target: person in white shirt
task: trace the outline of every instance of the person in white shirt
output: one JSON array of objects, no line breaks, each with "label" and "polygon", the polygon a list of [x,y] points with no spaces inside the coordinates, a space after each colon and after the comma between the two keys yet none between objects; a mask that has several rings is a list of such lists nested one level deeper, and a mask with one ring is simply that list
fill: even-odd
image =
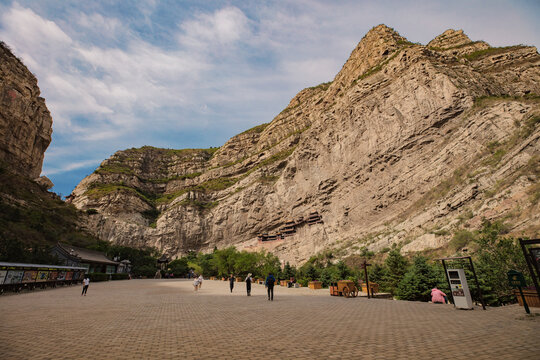
[{"label": "person in white shirt", "polygon": [[203,276],[201,274],[198,278],[198,280],[199,284],[198,282],[198,288],[200,289],[202,285],[203,280]]},{"label": "person in white shirt", "polygon": [[86,276],[83,281],[83,289],[81,295],[82,297],[82,295],[86,296],[87,291],[90,281],[89,277],[87,276]]}]

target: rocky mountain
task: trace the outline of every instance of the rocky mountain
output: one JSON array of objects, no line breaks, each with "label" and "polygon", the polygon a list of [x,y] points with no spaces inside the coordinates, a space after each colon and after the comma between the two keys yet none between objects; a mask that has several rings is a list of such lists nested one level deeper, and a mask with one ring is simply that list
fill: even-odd
[{"label": "rocky mountain", "polygon": [[96,242],[96,238],[80,227],[85,223],[85,214],[61,200],[59,196],[47,190],[53,186],[52,182],[44,176],[40,177],[44,153],[51,141],[52,127],[52,119],[44,101],[40,96],[40,90],[35,77],[4,43],[0,41],[0,260],[17,261],[32,261],[40,256],[47,258],[46,246],[60,241],[86,246]]},{"label": "rocky mountain", "polygon": [[368,250],[378,252],[398,243],[405,252],[446,246],[457,229],[478,229],[483,219],[507,221],[515,235],[535,235],[539,230],[540,106],[540,58],[536,48],[522,45],[494,49],[482,41],[471,41],[462,31],[448,30],[426,45],[410,42],[384,24],[371,29],[360,42],[333,81],[300,91],[283,111],[271,121],[239,134],[217,149],[192,149],[176,150],[147,147],[118,151],[76,187],[68,200],[78,208],[92,212],[88,226],[95,235],[112,242],[133,246],[152,245],[171,255],[232,245],[245,249],[267,249],[295,265],[323,250],[331,249],[340,257]]},{"label": "rocky mountain", "polygon": [[36,179],[40,175],[45,151],[51,142],[52,128],[52,119],[38,88],[36,78],[19,59],[14,56],[4,43],[0,43],[0,161],[10,165],[11,169],[20,174]]}]

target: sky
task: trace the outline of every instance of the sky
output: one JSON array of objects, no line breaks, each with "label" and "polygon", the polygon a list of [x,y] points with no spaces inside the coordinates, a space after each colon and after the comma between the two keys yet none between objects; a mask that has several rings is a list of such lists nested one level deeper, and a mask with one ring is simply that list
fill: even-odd
[{"label": "sky", "polygon": [[167,148],[204,148],[221,146],[231,137],[254,126],[270,121],[285,108],[293,96],[304,88],[332,80],[362,37],[374,26],[383,23],[393,28],[410,41],[425,44],[448,28],[461,29],[473,40],[484,40],[496,47],[520,44],[540,46],[540,1],[461,1],[383,1],[328,1],[322,0],[242,1],[162,0],[130,1],[98,0],[90,1],[68,0],[0,0],[0,37],[37,77],[39,87],[53,118],[52,142],[45,154],[43,173],[56,184],[52,190],[64,196],[69,195],[76,185],[116,151],[146,145]]}]

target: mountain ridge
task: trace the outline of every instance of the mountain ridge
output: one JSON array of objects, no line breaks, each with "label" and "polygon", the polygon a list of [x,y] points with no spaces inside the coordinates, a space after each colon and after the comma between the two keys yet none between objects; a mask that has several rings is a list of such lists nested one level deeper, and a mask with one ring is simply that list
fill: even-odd
[{"label": "mountain ridge", "polygon": [[[173,256],[192,250],[205,250],[232,245],[248,249],[266,248],[292,263],[300,263],[319,251],[333,248],[342,256],[360,253],[362,248],[379,251],[396,243],[406,252],[444,246],[451,237],[432,233],[437,226],[449,233],[461,226],[475,227],[482,218],[503,218],[519,207],[524,211],[513,218],[516,232],[533,232],[538,230],[537,202],[527,200],[529,191],[534,199],[538,172],[538,130],[540,61],[536,47],[491,48],[484,42],[472,42],[462,31],[448,30],[426,45],[412,43],[387,26],[378,24],[363,37],[333,81],[300,91],[272,122],[257,126],[233,137],[218,149],[180,150],[159,150],[150,147],[117,152],[77,186],[68,200],[82,210],[95,209],[97,213],[89,218],[88,229],[98,236],[112,242],[133,246],[152,245]],[[278,233],[292,220],[307,216],[316,210],[324,221],[311,226],[297,225],[296,232],[282,240],[260,243],[257,235]]]}]

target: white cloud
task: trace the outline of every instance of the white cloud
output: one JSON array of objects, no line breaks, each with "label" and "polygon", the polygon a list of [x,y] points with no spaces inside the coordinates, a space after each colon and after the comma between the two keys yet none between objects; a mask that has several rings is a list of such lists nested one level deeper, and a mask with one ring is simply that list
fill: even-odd
[{"label": "white cloud", "polygon": [[43,175],[48,176],[62,173],[74,170],[83,168],[89,166],[89,165],[96,166],[101,163],[104,159],[93,159],[89,160],[79,161],[67,163],[60,167],[44,167],[42,173]]},{"label": "white cloud", "polygon": [[46,169],[56,175],[99,163],[87,157],[107,156],[122,148],[144,144],[176,148],[205,146],[199,142],[218,141],[207,145],[220,145],[237,132],[270,120],[284,108],[292,97],[304,87],[332,80],[358,42],[372,26],[385,22],[413,41],[426,42],[448,28],[463,28],[473,40],[482,39],[499,46],[523,42],[538,45],[538,25],[519,7],[496,2],[487,9],[458,0],[454,2],[433,2],[428,5],[413,1],[393,2],[292,0],[257,2],[229,1],[225,8],[218,3],[186,5],[179,2],[165,4],[155,0],[138,2],[125,14],[107,1],[82,2],[64,6],[26,0],[19,0],[20,4],[0,5],[0,36],[35,74],[54,120],[53,143],[45,158]]},{"label": "white cloud", "polygon": [[228,7],[209,14],[207,13],[201,13],[197,15],[195,19],[184,22],[180,25],[181,32],[178,36],[179,42],[182,46],[194,50],[200,50],[215,51],[217,46],[228,46],[250,35],[249,24],[248,19],[242,11],[235,7]]},{"label": "white cloud", "polygon": [[88,32],[88,31],[99,34],[99,35],[113,38],[120,32],[126,30],[122,24],[118,19],[109,17],[105,17],[98,13],[86,14],[81,12],[76,20],[82,31]]}]

